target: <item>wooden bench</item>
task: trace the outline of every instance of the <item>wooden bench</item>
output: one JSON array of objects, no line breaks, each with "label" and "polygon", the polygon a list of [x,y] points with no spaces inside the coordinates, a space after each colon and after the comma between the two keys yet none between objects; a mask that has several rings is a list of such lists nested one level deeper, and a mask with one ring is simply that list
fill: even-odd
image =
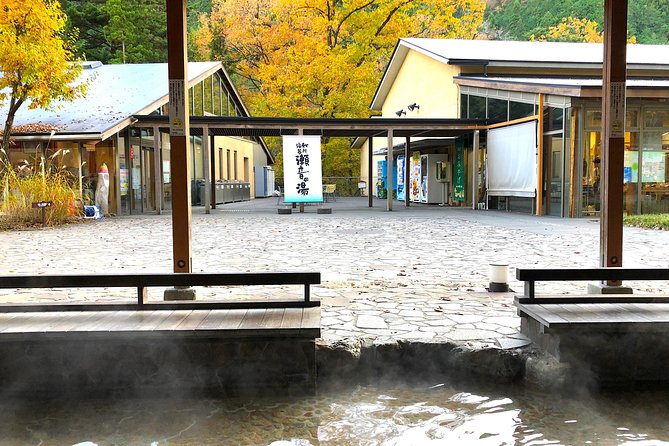
[{"label": "wooden bench", "polygon": [[669,303],[669,296],[645,296],[630,294],[588,294],[575,296],[571,295],[536,295],[535,282],[566,281],[619,281],[632,280],[636,281],[669,280],[669,268],[633,268],[602,267],[598,268],[552,268],[530,269],[516,268],[516,279],[524,282],[524,294],[516,297],[516,302],[524,304],[567,303]]},{"label": "wooden bench", "polygon": [[[135,288],[137,292],[136,302],[102,303],[62,303],[8,304],[0,305],[0,312],[86,311],[183,310],[208,309],[295,308],[318,307],[320,302],[311,300],[310,285],[320,284],[320,272],[264,272],[260,273],[190,273],[130,274],[74,275],[18,275],[0,276],[0,289],[104,288]],[[304,300],[226,301],[207,300],[190,301],[148,302],[148,288],[153,287],[229,286],[254,286],[258,285],[304,285]]]},{"label": "wooden bench", "polygon": [[[262,273],[105,274],[101,275],[20,275],[0,276],[0,289],[84,289],[89,288],[136,289],[136,300],[127,297],[107,303],[42,303],[0,304],[0,356],[4,359],[0,372],[0,392],[21,397],[42,398],[46,395],[104,395],[108,392],[201,392],[207,395],[243,391],[254,392],[266,388],[315,393],[316,374],[315,340],[320,337],[320,302],[311,300],[310,286],[320,283],[320,272],[274,272]],[[149,287],[248,286],[253,285],[296,285],[304,287],[304,298],[218,299],[215,292],[208,299],[185,301],[148,301]]]}]

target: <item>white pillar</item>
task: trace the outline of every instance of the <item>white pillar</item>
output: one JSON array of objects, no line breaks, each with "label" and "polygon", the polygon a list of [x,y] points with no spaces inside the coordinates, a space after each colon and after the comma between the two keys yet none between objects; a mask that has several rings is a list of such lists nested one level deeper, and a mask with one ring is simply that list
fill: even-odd
[{"label": "white pillar", "polygon": [[479,130],[475,130],[473,134],[473,145],[472,168],[472,209],[476,210],[477,208],[479,199],[478,194],[478,160],[480,139]]}]

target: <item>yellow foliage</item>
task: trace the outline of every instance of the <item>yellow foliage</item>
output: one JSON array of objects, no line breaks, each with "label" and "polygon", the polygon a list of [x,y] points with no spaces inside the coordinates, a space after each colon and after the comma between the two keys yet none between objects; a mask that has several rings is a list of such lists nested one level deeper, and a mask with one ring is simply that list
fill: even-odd
[{"label": "yellow foliage", "polygon": [[0,70],[2,74],[0,81],[0,102],[10,101],[3,139],[3,146],[6,151],[14,115],[21,105],[27,103],[29,108],[47,108],[54,99],[70,100],[85,93],[86,85],[74,83],[82,67],[73,63],[74,57],[71,48],[71,41],[64,37],[66,19],[57,0],[2,0],[0,10]]},{"label": "yellow foliage", "polygon": [[409,0],[213,0],[211,16],[201,16],[201,29],[194,38],[202,57],[220,57],[233,73],[247,81],[240,84],[240,90],[255,115],[315,117],[367,117],[372,96],[398,39],[404,37],[474,38],[482,23],[485,4],[484,0],[452,0],[421,2]]},{"label": "yellow foliage", "polygon": [[[545,35],[541,35],[537,40],[542,41],[584,42],[589,43],[599,43],[603,42],[603,33],[597,30],[598,23],[594,21],[584,18],[567,17],[562,19],[559,24],[549,27],[548,31]],[[629,43],[636,43],[636,37],[632,36],[626,41]],[[535,40],[535,35],[532,35],[530,40]]]}]

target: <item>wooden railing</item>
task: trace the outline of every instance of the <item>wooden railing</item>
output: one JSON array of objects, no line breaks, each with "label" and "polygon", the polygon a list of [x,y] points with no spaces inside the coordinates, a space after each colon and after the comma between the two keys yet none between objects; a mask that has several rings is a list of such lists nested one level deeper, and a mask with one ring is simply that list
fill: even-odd
[{"label": "wooden railing", "polygon": [[[161,310],[212,309],[316,307],[321,302],[311,300],[310,285],[320,284],[321,276],[319,272],[263,272],[261,273],[184,273],[142,274],[38,275],[16,275],[0,276],[0,289],[47,289],[66,288],[70,289],[89,288],[135,288],[137,292],[136,302],[101,303],[42,303],[18,304],[0,304],[0,312],[82,311]],[[172,301],[148,302],[148,288],[153,287],[235,286],[256,286],[259,285],[304,285],[303,300],[237,300],[219,301],[210,299],[206,300]]]},{"label": "wooden railing", "polygon": [[558,295],[536,297],[535,283],[541,281],[620,281],[627,280],[642,281],[669,280],[669,268],[634,268],[602,267],[600,268],[572,268],[516,269],[516,279],[524,282],[524,295],[517,298],[519,302],[528,304],[535,303],[604,303],[608,302],[623,303],[627,302],[636,303],[652,302],[657,303],[669,303],[669,296],[639,296],[631,294],[590,294],[578,296]]}]

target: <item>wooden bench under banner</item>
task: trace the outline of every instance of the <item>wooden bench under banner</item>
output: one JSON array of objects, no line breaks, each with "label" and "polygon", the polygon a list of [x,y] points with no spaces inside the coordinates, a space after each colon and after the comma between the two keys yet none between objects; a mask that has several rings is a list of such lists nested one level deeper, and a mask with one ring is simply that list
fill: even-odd
[{"label": "wooden bench under banner", "polygon": [[[9,395],[83,393],[87,395],[114,392],[190,392],[222,394],[280,389],[297,393],[313,393],[315,389],[315,339],[320,338],[320,302],[311,299],[311,286],[320,283],[320,272],[264,272],[258,273],[108,274],[104,275],[20,275],[0,276],[0,289],[72,289],[101,288],[109,289],[110,301],[103,303],[84,302],[0,304],[0,390]],[[208,294],[216,293],[218,286],[303,286],[303,299],[262,298],[241,300],[213,298],[185,301],[149,301],[147,290],[152,287],[207,287]],[[113,299],[113,289],[133,288],[138,296],[132,302]]]},{"label": "wooden bench under banner", "polygon": [[556,268],[528,269],[520,268],[516,270],[516,279],[524,282],[524,294],[515,296],[515,305],[521,318],[521,332],[527,336],[539,347],[557,358],[600,382],[669,381],[669,295],[663,293],[650,295],[629,293],[630,289],[620,288],[628,292],[616,295],[617,287],[611,288],[613,293],[591,294],[536,294],[536,282],[549,283],[559,281],[579,282],[628,281],[640,282],[653,281],[669,281],[669,268]]}]

